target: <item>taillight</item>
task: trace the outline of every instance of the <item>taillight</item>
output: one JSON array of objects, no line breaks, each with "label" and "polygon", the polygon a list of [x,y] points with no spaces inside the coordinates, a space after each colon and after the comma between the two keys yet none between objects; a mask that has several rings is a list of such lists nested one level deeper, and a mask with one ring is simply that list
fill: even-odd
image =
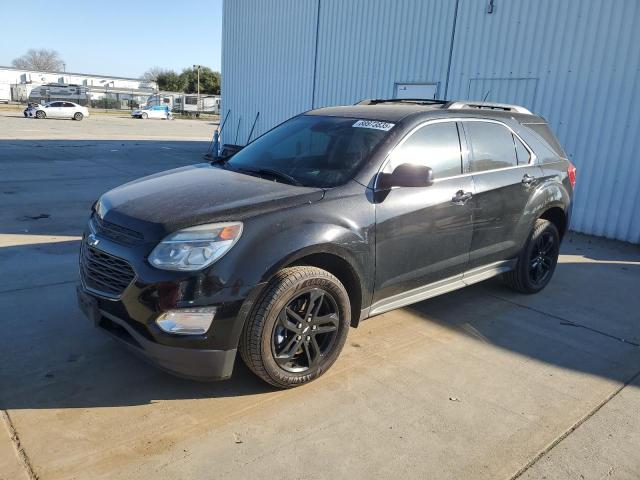
[{"label": "taillight", "polygon": [[569,166],[567,170],[568,177],[572,188],[575,188],[576,178],[576,167],[570,162],[569,161]]}]

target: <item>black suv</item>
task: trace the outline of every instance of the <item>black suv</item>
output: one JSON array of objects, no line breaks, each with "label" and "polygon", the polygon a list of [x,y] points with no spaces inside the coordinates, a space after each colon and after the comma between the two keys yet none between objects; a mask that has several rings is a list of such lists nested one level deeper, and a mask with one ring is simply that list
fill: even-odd
[{"label": "black suv", "polygon": [[575,171],[544,119],[514,105],[416,100],[366,100],[356,105],[317,109],[297,116],[272,129],[231,156],[146,177],[108,191],[94,204],[80,252],[80,283],[77,290],[80,305],[93,322],[164,369],[177,375],[206,380],[230,378],[238,349],[249,369],[276,387],[291,387],[316,379],[334,363],[344,345],[349,327],[357,327],[361,320],[499,275],[512,287],[522,293],[536,293],[548,284],[556,266],[560,242],[568,226]]}]

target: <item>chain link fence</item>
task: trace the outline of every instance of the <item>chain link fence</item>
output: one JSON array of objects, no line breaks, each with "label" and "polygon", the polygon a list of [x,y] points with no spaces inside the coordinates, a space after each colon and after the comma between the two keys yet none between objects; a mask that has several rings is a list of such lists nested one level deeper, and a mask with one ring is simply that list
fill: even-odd
[{"label": "chain link fence", "polygon": [[0,83],[0,102],[24,104],[33,103],[43,103],[55,101],[68,101],[95,109],[129,111],[147,106],[166,105],[170,107],[175,114],[194,117],[218,115],[220,108],[220,97],[212,95],[185,94],[174,92],[156,92],[150,90],[118,88],[107,85],[101,87],[66,84],[54,84]]}]

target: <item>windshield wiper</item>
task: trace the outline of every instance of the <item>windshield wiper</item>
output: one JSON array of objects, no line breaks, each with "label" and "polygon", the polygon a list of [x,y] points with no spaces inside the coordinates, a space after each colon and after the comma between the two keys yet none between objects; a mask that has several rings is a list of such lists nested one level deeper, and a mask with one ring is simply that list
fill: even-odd
[{"label": "windshield wiper", "polygon": [[261,175],[267,175],[278,178],[284,180],[288,183],[298,186],[303,186],[303,184],[295,178],[288,174],[274,169],[268,168],[251,169],[241,168],[240,171]]}]

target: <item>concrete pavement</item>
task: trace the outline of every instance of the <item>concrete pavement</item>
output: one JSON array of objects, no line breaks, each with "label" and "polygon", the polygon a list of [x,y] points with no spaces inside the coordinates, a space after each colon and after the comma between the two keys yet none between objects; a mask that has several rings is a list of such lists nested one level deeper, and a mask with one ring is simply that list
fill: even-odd
[{"label": "concrete pavement", "polygon": [[[515,478],[640,478],[638,423],[640,355],[640,251],[639,247],[573,234],[568,237],[555,278],[546,290],[535,296],[516,295],[494,280],[370,319],[351,332],[341,358],[323,378],[305,387],[279,392],[258,381],[238,360],[233,379],[223,383],[202,384],[174,378],[142,362],[88,324],[77,309],[74,296],[78,241],[91,202],[106,189],[148,173],[199,161],[207,146],[212,127],[203,122],[137,122],[129,119],[91,118],[85,122],[39,121],[0,116],[0,307],[5,334],[0,336],[0,407],[5,413],[0,430],[0,478],[80,479],[283,478]],[[25,455],[16,455],[16,437]]]}]

